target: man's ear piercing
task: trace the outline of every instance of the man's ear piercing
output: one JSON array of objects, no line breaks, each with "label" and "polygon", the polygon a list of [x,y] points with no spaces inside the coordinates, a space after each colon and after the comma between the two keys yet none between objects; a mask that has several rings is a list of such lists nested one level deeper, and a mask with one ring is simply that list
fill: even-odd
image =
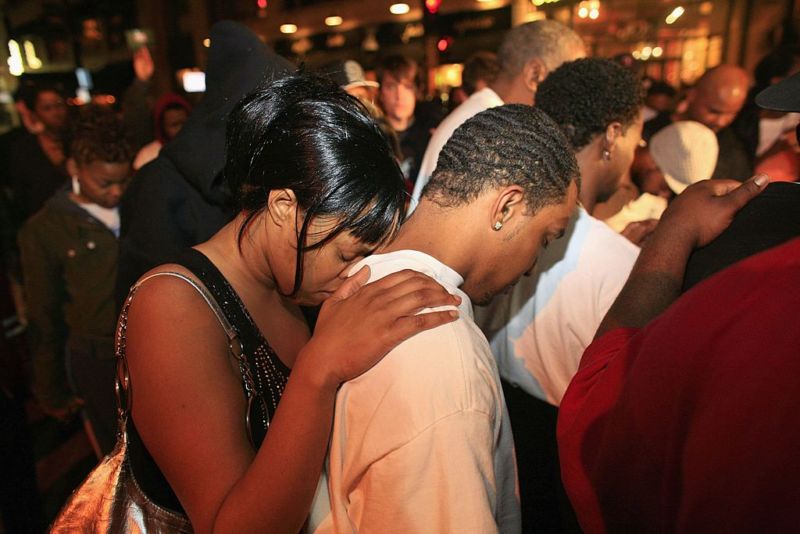
[{"label": "man's ear piercing", "polygon": [[503,228],[503,224],[501,221],[497,221],[494,225],[493,229],[496,231],[498,231]]}]

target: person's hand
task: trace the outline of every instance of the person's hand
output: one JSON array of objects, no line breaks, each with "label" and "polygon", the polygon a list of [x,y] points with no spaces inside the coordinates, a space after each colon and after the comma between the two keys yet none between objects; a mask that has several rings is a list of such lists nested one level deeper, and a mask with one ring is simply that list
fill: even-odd
[{"label": "person's hand", "polygon": [[154,65],[151,54],[146,46],[142,46],[135,51],[133,55],[133,67],[137,79],[143,82],[147,82],[152,78],[154,71]]},{"label": "person's hand", "polygon": [[449,293],[433,279],[419,272],[405,270],[392,274],[372,283],[367,284],[370,272],[368,267],[364,267],[346,281],[322,306],[313,336],[298,356],[298,360],[311,358],[315,361],[310,367],[327,384],[336,387],[343,382],[355,378],[369,369],[398,344],[419,332],[437,327],[457,319],[458,313],[455,309],[418,314],[422,309],[443,306],[457,306],[460,302],[460,298]]},{"label": "person's hand", "polygon": [[657,227],[658,219],[649,219],[641,221],[630,222],[620,234],[637,246],[641,246]]},{"label": "person's hand", "polygon": [[670,233],[679,238],[692,248],[705,246],[716,238],[730,225],[736,212],[764,190],[769,181],[769,176],[760,173],[743,183],[732,180],[705,180],[690,186],[673,201],[664,213],[658,228]]},{"label": "person's hand", "polygon": [[57,406],[53,406],[42,404],[41,407],[42,411],[47,415],[61,422],[68,422],[77,414],[84,405],[84,401],[82,399],[72,396],[63,405]]}]

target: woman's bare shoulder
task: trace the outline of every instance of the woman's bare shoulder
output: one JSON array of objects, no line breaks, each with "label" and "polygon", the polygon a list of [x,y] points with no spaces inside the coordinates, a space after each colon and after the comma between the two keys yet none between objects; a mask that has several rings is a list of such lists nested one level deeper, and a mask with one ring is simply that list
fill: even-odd
[{"label": "woman's bare shoulder", "polygon": [[224,330],[214,312],[199,291],[185,280],[177,276],[171,276],[166,273],[175,273],[185,276],[202,286],[202,282],[188,269],[178,264],[164,264],[149,271],[140,278],[129,295],[129,301],[127,313],[127,325],[128,345],[146,346],[151,343],[168,344],[209,345],[226,347]]}]

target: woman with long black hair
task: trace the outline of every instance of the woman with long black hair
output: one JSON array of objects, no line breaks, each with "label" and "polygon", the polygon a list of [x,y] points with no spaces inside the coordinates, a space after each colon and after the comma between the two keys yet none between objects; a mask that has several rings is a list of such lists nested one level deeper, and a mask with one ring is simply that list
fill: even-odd
[{"label": "woman with long black hair", "polygon": [[[130,465],[143,492],[162,507],[187,515],[195,532],[298,532],[307,517],[324,460],[331,424],[335,393],[340,383],[363,373],[405,337],[453,320],[455,313],[446,311],[416,315],[423,308],[457,303],[457,299],[423,274],[405,271],[364,286],[369,274],[366,269],[347,279],[353,265],[395,235],[406,198],[401,173],[380,130],[359,103],[329,82],[307,75],[277,81],[245,98],[233,111],[228,123],[225,177],[241,208],[235,219],[207,241],[145,275],[133,289],[121,316],[119,334],[130,379],[132,410],[128,423]],[[298,305],[316,305],[324,302],[312,337]]]}]

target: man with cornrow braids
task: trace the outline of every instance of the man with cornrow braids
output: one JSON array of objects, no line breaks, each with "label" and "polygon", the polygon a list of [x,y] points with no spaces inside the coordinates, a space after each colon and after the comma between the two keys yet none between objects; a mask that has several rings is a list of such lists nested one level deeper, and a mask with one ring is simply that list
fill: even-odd
[{"label": "man with cornrow braids", "polygon": [[525,105],[505,105],[479,113],[458,128],[443,149],[436,169],[413,216],[400,229],[397,239],[378,254],[365,258],[353,271],[369,264],[372,280],[406,268],[429,274],[460,300],[458,321],[414,336],[398,346],[371,370],[342,386],[337,395],[328,467],[331,512],[317,532],[447,532],[516,533],[521,530],[512,437],[496,365],[485,337],[472,320],[471,302],[484,303],[509,288],[534,267],[540,247],[561,236],[577,200],[578,168],[568,143],[556,124],[541,111]]}]

